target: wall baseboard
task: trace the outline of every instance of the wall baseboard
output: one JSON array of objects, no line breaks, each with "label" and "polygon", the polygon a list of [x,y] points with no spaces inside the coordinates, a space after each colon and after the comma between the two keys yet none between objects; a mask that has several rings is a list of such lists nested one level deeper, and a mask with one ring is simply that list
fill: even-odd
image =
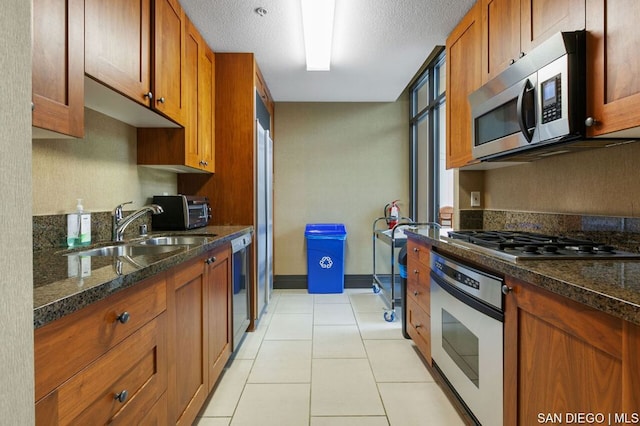
[{"label": "wall baseboard", "polygon": [[[274,278],[274,289],[307,289],[307,275],[276,275]],[[345,275],[344,286],[346,288],[368,288],[372,287],[373,281],[372,276],[365,274],[360,275],[354,274],[349,275]]]}]

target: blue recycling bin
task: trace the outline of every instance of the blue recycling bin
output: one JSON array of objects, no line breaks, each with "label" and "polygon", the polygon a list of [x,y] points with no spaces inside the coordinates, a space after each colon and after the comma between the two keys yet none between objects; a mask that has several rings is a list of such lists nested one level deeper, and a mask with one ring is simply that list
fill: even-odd
[{"label": "blue recycling bin", "polygon": [[305,234],[307,245],[307,271],[308,293],[342,293],[344,290],[344,255],[347,232],[344,224],[306,224]]}]

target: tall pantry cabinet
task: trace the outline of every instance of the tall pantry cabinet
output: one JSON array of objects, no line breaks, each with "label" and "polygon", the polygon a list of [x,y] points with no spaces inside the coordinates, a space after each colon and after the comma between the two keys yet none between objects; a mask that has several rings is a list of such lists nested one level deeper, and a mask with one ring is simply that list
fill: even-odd
[{"label": "tall pantry cabinet", "polygon": [[[260,127],[272,134],[274,111],[273,101],[252,53],[215,53],[215,78],[216,82],[215,105],[215,175],[178,175],[178,191],[182,193],[208,196],[212,209],[211,225],[250,225],[254,227],[254,237],[251,247],[252,271],[252,321],[250,328],[254,327],[265,297],[264,291],[257,290],[266,284],[257,280],[260,271],[271,271],[272,260],[267,261],[261,254],[272,245],[272,235],[261,231],[269,226],[259,209],[263,200],[272,198],[272,178],[259,174],[258,126],[257,118],[261,116]],[[272,206],[268,204],[267,211],[272,211]],[[271,278],[271,273],[266,273],[267,278]]]}]

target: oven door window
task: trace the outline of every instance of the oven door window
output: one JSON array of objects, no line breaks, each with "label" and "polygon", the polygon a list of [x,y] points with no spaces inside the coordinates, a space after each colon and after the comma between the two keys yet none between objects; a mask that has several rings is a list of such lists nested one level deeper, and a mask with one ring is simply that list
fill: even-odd
[{"label": "oven door window", "polygon": [[478,337],[474,334],[454,316],[450,314],[447,310],[442,309],[442,347],[460,369],[475,386],[479,389],[479,342]]}]

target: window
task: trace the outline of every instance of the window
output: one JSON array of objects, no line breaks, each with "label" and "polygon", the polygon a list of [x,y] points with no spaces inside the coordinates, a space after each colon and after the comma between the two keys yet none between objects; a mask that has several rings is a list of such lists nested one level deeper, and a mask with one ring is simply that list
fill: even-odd
[{"label": "window", "polygon": [[423,72],[410,87],[410,154],[411,158],[410,213],[412,218],[418,222],[434,222],[438,220],[438,211],[441,206],[453,206],[453,172],[445,169],[446,149],[446,99],[445,95],[446,81],[446,65],[444,48],[438,47],[431,56],[432,58]]}]

